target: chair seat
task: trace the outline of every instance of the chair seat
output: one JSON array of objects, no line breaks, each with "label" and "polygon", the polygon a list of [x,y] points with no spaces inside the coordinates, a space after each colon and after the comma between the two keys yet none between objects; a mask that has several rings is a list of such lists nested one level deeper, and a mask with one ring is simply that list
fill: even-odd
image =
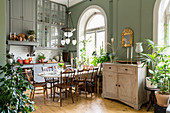
[{"label": "chair seat", "polygon": [[86,82],[94,82],[93,78],[92,80],[90,80],[92,79],[87,79]]},{"label": "chair seat", "polygon": [[69,86],[62,84],[55,84],[54,87],[57,87],[61,89],[71,88],[73,86]]},{"label": "chair seat", "polygon": [[49,79],[45,81],[48,83],[52,83],[59,82],[59,80],[57,79],[52,80],[54,79]]},{"label": "chair seat", "polygon": [[46,83],[44,82],[34,82],[33,85],[35,87],[42,87],[46,86]]}]

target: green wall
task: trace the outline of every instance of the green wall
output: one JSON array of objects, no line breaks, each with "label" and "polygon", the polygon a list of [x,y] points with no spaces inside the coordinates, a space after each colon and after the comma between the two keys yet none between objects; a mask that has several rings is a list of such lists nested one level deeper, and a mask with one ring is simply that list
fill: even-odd
[{"label": "green wall", "polygon": [[5,55],[6,51],[6,0],[1,0],[0,5],[0,65],[4,65],[6,60],[4,59],[6,59]]},{"label": "green wall", "polygon": [[[117,55],[118,59],[126,59],[126,49],[121,47],[121,32],[126,28],[131,28],[134,32],[134,46],[135,48],[135,43],[140,41],[144,42],[145,38],[148,38],[153,39],[152,35],[153,29],[153,12],[154,4],[156,0],[92,0],[91,2],[89,1],[85,1],[80,3],[76,5],[71,7],[72,16],[74,23],[75,26],[77,27],[78,20],[81,14],[88,6],[93,5],[97,5],[101,7],[105,12],[107,16],[108,20],[108,39],[106,40],[110,41],[110,38],[113,37],[115,38],[115,46],[117,47],[119,46],[118,54]],[[74,46],[70,44],[69,47],[71,50],[75,50],[76,49],[75,46]],[[144,47],[144,51],[148,51],[147,50],[145,47],[146,43],[144,43],[143,46]],[[77,37],[77,32],[76,33],[75,31],[74,36]],[[134,51],[134,56],[136,56],[136,54]]]}]

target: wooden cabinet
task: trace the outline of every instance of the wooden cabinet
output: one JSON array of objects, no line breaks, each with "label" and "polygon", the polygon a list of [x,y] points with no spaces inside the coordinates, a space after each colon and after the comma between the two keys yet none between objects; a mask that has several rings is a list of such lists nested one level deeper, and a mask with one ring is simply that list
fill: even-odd
[{"label": "wooden cabinet", "polygon": [[118,64],[113,64],[105,63],[107,64],[103,64],[103,92],[102,96],[105,98],[109,98],[118,100],[123,102],[133,107],[138,110],[139,108],[140,110],[140,106],[146,102],[146,92],[144,88],[145,86],[146,67],[142,67],[142,65]]},{"label": "wooden cabinet", "polygon": [[35,30],[35,0],[9,0],[9,13],[6,14],[9,14],[9,21],[10,19],[9,29],[8,31],[13,33],[16,32],[17,34],[22,33],[23,33],[27,34],[29,30]]}]

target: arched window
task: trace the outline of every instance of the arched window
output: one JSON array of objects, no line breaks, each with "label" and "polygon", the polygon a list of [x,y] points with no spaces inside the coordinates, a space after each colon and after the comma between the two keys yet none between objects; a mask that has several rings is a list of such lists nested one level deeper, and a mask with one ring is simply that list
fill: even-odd
[{"label": "arched window", "polygon": [[[102,48],[106,51],[107,33],[107,20],[106,15],[103,9],[98,6],[94,5],[96,6],[91,6],[84,10],[84,11],[81,15],[79,19],[79,22],[77,27],[78,29],[78,41],[86,40],[90,38],[91,42],[87,43],[86,48],[86,55],[89,59],[90,58],[92,57],[92,53],[95,51],[98,53],[96,54],[100,54],[100,48]],[[83,46],[83,44],[79,44],[77,50],[78,56],[80,60],[80,50]]]},{"label": "arched window", "polygon": [[165,29],[164,34],[165,32],[164,41],[164,45],[170,45],[170,33],[169,35],[170,31],[170,1],[166,9],[165,14],[165,22],[164,27]]},{"label": "arched window", "polygon": [[85,32],[85,38],[88,39],[90,38],[91,40],[91,42],[87,44],[86,49],[86,53],[89,58],[92,57],[92,54],[95,50],[99,56],[100,52],[100,49],[103,48],[104,50],[105,46],[105,24],[103,15],[99,13],[95,13],[88,19]]}]

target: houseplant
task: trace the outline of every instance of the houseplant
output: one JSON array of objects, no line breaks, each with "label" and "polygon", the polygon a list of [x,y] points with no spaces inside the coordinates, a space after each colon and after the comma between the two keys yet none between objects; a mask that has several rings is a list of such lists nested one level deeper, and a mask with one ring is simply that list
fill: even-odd
[{"label": "houseplant", "polygon": [[38,56],[38,61],[41,63],[43,63],[46,57],[45,56],[43,53],[40,53]]},{"label": "houseplant", "polygon": [[13,55],[9,54],[6,55],[7,59],[7,63],[12,64],[13,62]]},{"label": "houseplant", "polygon": [[165,107],[166,107],[169,102],[168,101],[169,97],[170,99],[170,82],[169,84],[170,78],[170,66],[169,68],[170,62],[170,55],[166,55],[166,54],[165,50],[170,46],[163,46],[163,47],[155,45],[151,40],[147,39],[146,41],[147,41],[149,45],[149,49],[153,48],[152,49],[153,52],[150,54],[143,53],[141,54],[142,56],[141,60],[145,63],[144,64],[143,66],[147,64],[149,68],[149,72],[151,75],[151,77],[147,80],[151,81],[151,85],[153,84],[159,87],[161,91],[157,92],[156,91],[156,96],[158,105]]},{"label": "houseplant", "polygon": [[32,101],[30,101],[29,97],[25,94],[26,90],[33,89],[33,86],[26,80],[24,80],[24,78],[22,74],[21,64],[19,62],[15,63],[15,62],[12,64],[17,64],[17,67],[14,67],[14,65],[8,63],[4,66],[0,66],[0,75],[2,75],[0,79],[0,112],[3,113],[18,113],[23,112],[21,113],[26,113],[34,111],[34,102]]},{"label": "houseplant", "polygon": [[77,59],[77,62],[80,67],[81,67],[82,64],[86,66],[87,66],[88,62],[89,62],[89,58],[87,58],[86,53],[86,47],[87,43],[91,42],[92,41],[91,38],[93,37],[88,38],[90,39],[85,39],[79,42],[78,44],[83,44],[83,48],[81,49],[80,50],[81,55],[80,53],[80,59]]},{"label": "houseplant", "polygon": [[161,90],[155,93],[157,99],[157,103],[159,106],[166,107],[169,105],[170,93],[170,66],[169,68],[170,64],[170,56],[168,56],[164,55],[162,59],[161,57],[161,64],[156,67],[157,71],[156,75],[155,75],[157,79],[157,81],[155,78],[156,83],[158,80],[159,85],[158,83],[158,86],[160,89]]}]

